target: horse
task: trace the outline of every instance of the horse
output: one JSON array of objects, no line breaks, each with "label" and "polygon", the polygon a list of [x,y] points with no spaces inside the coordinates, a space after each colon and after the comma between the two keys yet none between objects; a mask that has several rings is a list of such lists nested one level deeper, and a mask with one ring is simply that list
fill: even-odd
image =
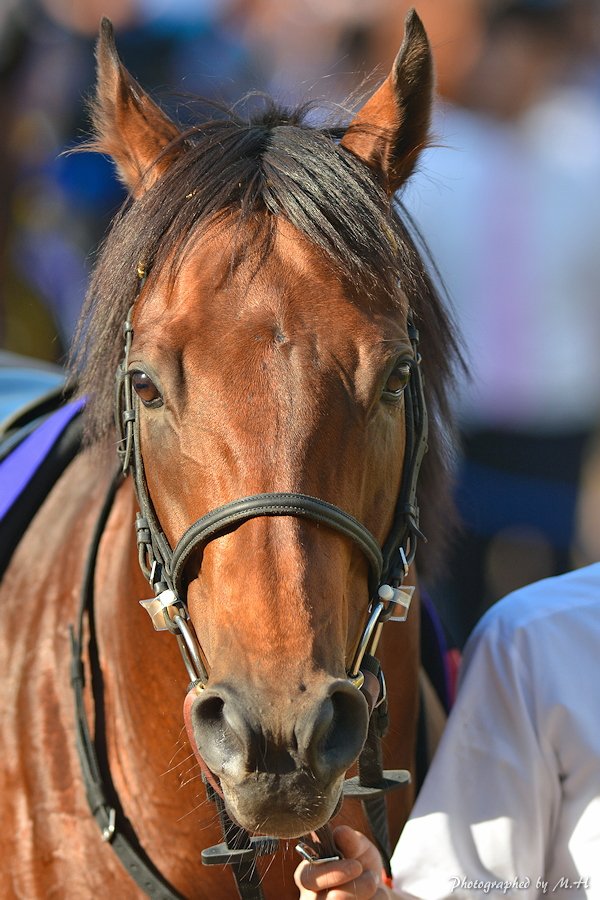
[{"label": "horse", "polygon": [[[451,324],[395,195],[410,176],[427,141],[434,80],[430,43],[416,13],[406,18],[404,40],[389,76],[348,124],[320,126],[307,106],[284,110],[271,101],[246,116],[237,110],[183,127],[173,122],[134,80],[118,57],[111,25],[104,19],[97,45],[97,89],[91,110],[95,135],[86,149],[110,155],[130,196],[104,242],[92,277],[71,362],[72,378],[85,402],[85,445],[51,490],[13,555],[2,582],[0,656],[5,676],[1,763],[2,883],[5,897],[232,897],[236,889],[224,857],[239,852],[239,867],[259,873],[266,897],[293,898],[294,843],[332,819],[367,828],[359,803],[342,797],[347,772],[354,772],[385,691],[380,669],[368,670],[376,649],[386,676],[390,726],[383,746],[383,763],[413,770],[419,702],[419,636],[418,591],[407,614],[417,538],[427,532],[429,560],[442,541],[449,512],[448,393],[458,346]],[[403,786],[390,805],[392,839],[410,810],[413,787]],[[216,846],[216,866],[202,865],[201,849]],[[421,541],[417,567],[428,566]]]}]

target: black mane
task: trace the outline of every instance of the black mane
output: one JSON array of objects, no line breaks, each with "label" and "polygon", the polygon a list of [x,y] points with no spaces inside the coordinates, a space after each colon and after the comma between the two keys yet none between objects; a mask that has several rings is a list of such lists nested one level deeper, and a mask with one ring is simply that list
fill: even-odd
[{"label": "black mane", "polygon": [[310,106],[286,111],[269,102],[265,111],[244,121],[235,114],[207,121],[185,131],[178,140],[183,150],[164,176],[140,199],[128,202],[116,220],[102,248],[83,308],[70,366],[82,394],[88,395],[87,430],[89,442],[104,441],[113,435],[114,375],[122,354],[122,326],[138,290],[137,265],[159,269],[164,262],[183,249],[199,223],[235,215],[246,244],[258,241],[262,253],[268,253],[276,216],[285,218],[325,254],[331,265],[364,296],[407,297],[420,333],[427,401],[430,415],[430,448],[423,466],[419,487],[423,529],[428,536],[444,527],[447,515],[450,421],[447,393],[452,383],[452,370],[460,355],[452,325],[412,238],[402,206],[392,209],[373,172],[338,143],[343,128],[316,128],[307,122]]}]

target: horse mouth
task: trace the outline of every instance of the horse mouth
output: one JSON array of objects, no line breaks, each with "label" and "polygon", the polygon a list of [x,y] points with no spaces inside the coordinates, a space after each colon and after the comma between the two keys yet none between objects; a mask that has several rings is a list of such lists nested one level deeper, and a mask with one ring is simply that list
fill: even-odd
[{"label": "horse mouth", "polygon": [[265,773],[255,773],[246,777],[242,783],[231,786],[222,781],[221,786],[227,812],[232,820],[250,833],[269,835],[283,839],[292,839],[300,837],[325,825],[338,809],[342,793],[343,775],[325,788],[316,783],[313,774],[307,771],[299,771],[285,776]]}]

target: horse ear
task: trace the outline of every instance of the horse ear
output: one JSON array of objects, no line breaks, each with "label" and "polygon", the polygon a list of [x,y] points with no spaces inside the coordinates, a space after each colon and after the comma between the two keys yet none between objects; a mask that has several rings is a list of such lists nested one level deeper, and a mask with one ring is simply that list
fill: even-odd
[{"label": "horse ear", "polygon": [[429,41],[423,25],[414,8],[407,13],[403,43],[389,75],[352,121],[340,143],[378,173],[390,195],[399,188],[414,170],[420,151],[426,146],[428,137],[434,84],[433,62]]},{"label": "horse ear", "polygon": [[116,49],[112,24],[107,18],[103,18],[96,48],[97,70],[97,83],[96,94],[92,104],[92,119],[96,136],[91,145],[93,149],[111,156],[115,163],[121,180],[135,197],[141,196],[159,179],[183,150],[178,127],[168,118],[141,88],[128,72],[121,62]]}]

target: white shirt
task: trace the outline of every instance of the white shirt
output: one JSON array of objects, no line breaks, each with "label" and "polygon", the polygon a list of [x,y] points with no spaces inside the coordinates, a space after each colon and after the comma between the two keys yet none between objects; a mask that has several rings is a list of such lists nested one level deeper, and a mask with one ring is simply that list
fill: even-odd
[{"label": "white shirt", "polygon": [[485,615],[466,646],[458,698],[426,780],[393,856],[394,887],[404,896],[428,899],[448,897],[468,898],[509,896],[523,900],[534,897],[600,898],[600,567],[600,563],[520,589],[496,605]]}]

